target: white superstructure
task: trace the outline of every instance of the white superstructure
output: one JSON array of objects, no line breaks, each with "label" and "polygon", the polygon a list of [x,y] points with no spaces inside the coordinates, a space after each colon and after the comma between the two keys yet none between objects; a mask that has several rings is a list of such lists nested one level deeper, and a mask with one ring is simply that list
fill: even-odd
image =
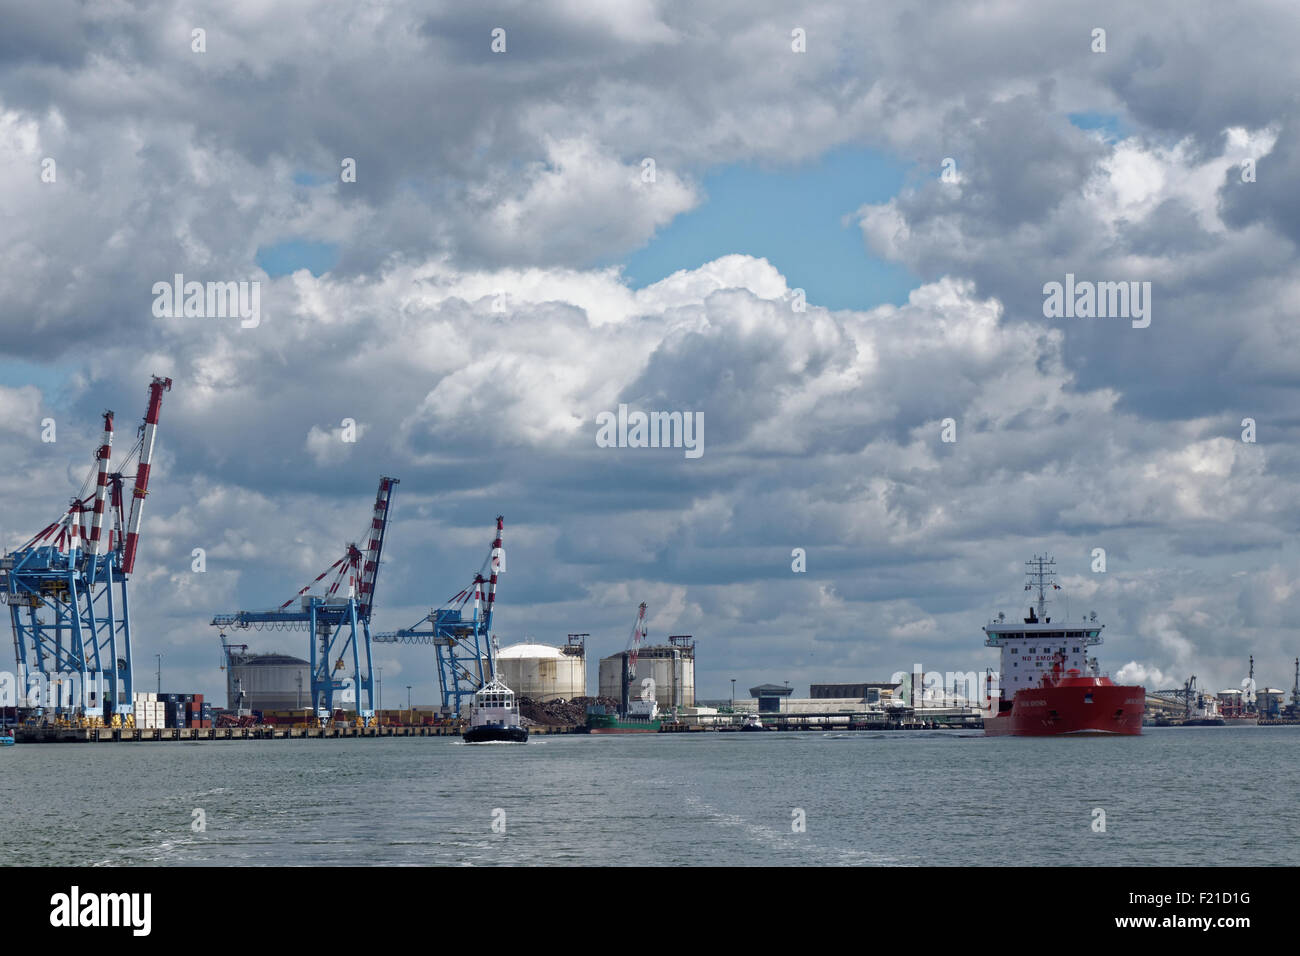
[{"label": "white superstructure", "polygon": [[1045,675],[1051,675],[1059,660],[1059,676],[1068,676],[1072,670],[1079,676],[1097,676],[1097,661],[1088,656],[1088,648],[1102,643],[1101,632],[1105,626],[1097,622],[1095,612],[1081,622],[1054,622],[1046,613],[1046,590],[1059,588],[1054,581],[1054,559],[1037,557],[1028,563],[1030,583],[1025,588],[1038,590],[1037,606],[1030,608],[1029,616],[1019,623],[1008,621],[1003,614],[982,628],[986,635],[985,646],[1001,648],[1001,658],[998,682],[1002,700],[1009,703],[1017,691],[1039,685]]},{"label": "white superstructure", "polygon": [[474,694],[469,723],[469,728],[494,727],[508,728],[520,726],[520,717],[516,697],[512,690],[499,680],[493,679]]}]

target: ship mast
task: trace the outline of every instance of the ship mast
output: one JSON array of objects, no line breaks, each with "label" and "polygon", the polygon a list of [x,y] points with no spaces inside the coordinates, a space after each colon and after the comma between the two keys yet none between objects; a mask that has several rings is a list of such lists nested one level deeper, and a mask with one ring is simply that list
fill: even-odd
[{"label": "ship mast", "polygon": [[1025,586],[1025,591],[1037,589],[1037,599],[1036,606],[1038,619],[1044,622],[1048,620],[1045,613],[1048,600],[1045,593],[1048,588],[1059,590],[1059,586],[1055,582],[1055,560],[1050,556],[1045,557],[1036,555],[1032,560],[1026,562],[1028,582]]}]

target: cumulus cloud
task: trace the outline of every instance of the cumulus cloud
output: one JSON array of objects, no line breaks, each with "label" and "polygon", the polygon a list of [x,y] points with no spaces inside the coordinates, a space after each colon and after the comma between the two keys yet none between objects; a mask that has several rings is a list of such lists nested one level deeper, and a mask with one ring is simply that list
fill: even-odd
[{"label": "cumulus cloud", "polygon": [[1181,686],[1181,682],[1177,679],[1166,675],[1160,670],[1135,661],[1130,661],[1118,669],[1116,673],[1116,680],[1120,682],[1140,684],[1150,692],[1162,689],[1168,689],[1175,686]]}]

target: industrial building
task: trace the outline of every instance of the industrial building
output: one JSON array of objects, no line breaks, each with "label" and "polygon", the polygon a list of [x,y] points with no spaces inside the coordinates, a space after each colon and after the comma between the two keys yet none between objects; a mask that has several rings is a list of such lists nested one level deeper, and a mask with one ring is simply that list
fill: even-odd
[{"label": "industrial building", "polygon": [[522,642],[505,647],[498,652],[496,666],[498,677],[520,697],[527,697],[540,702],[570,699],[587,696],[586,683],[585,634],[570,634],[566,645],[558,647],[534,642]]},{"label": "industrial building", "polygon": [[781,711],[783,700],[790,697],[793,691],[788,685],[764,684],[749,689],[750,696],[757,701],[757,708],[760,713],[773,713]]},{"label": "industrial building", "polygon": [[243,645],[228,646],[227,661],[227,709],[232,713],[243,711],[275,711],[299,709],[311,706],[310,664],[306,661],[289,655],[276,653],[256,654],[235,651],[233,647],[247,647]]},{"label": "industrial building", "polygon": [[859,683],[811,684],[808,698],[792,698],[793,690],[789,685],[763,684],[749,689],[750,701],[738,700],[731,703],[736,711],[756,712],[763,714],[797,714],[804,715],[854,713],[902,704],[902,684],[888,682],[857,682]]},{"label": "industrial building", "polygon": [[892,691],[900,686],[897,682],[860,682],[856,683],[826,683],[810,685],[810,699],[856,699],[877,702],[883,693]]},{"label": "industrial building", "polygon": [[1275,717],[1281,713],[1285,704],[1286,692],[1276,688],[1265,688],[1258,691],[1256,697],[1259,714],[1269,717]]},{"label": "industrial building", "polygon": [[[633,697],[640,696],[646,680],[652,680],[656,700],[660,708],[667,710],[695,706],[695,643],[691,635],[670,636],[668,644],[641,647],[637,652],[631,692]],[[629,652],[625,651],[601,659],[599,665],[599,696],[621,699],[621,686],[622,660]]]}]

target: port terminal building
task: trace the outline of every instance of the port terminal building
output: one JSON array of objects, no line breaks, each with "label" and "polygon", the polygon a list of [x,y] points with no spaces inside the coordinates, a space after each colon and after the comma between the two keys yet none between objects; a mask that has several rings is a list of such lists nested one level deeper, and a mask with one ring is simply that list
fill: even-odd
[{"label": "port terminal building", "polygon": [[749,689],[749,699],[699,701],[702,707],[722,712],[729,708],[738,713],[814,715],[858,714],[871,711],[905,706],[902,683],[885,682],[857,682],[812,684],[807,698],[793,698],[793,689],[787,684],[764,683]]}]

